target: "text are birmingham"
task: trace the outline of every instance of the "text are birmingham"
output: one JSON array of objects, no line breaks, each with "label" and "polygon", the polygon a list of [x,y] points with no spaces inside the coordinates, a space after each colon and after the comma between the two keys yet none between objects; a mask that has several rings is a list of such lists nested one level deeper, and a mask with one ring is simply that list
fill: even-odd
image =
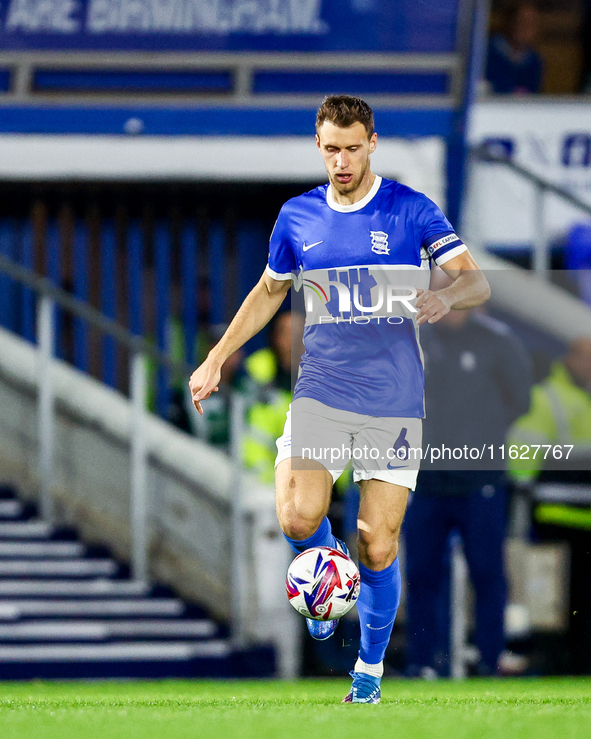
[{"label": "text are birmingham", "polygon": [[86,19],[79,17],[85,9],[75,0],[11,0],[8,6],[5,28],[6,32],[54,32],[73,35],[85,31],[95,34],[119,32],[124,33],[254,33],[318,35],[328,33],[328,25],[320,18],[321,0],[211,0],[89,0],[86,10]]}]

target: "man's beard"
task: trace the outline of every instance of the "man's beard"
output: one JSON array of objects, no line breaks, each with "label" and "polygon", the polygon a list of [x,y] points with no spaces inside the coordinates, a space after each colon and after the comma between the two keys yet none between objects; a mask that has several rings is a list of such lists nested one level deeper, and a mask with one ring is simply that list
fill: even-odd
[{"label": "man's beard", "polygon": [[340,183],[335,174],[330,177],[331,185],[336,189],[338,193],[343,195],[352,193],[358,189],[369,169],[369,159],[364,168],[357,179],[353,179],[350,183],[344,184]]}]

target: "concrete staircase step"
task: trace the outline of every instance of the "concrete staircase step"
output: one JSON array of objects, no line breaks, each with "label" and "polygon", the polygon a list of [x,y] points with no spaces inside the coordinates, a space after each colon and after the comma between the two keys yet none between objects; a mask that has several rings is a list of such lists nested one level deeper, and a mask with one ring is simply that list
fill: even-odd
[{"label": "concrete staircase step", "polygon": [[116,638],[134,639],[148,638],[203,639],[215,637],[217,630],[216,624],[208,619],[167,619],[157,620],[140,619],[136,620],[86,620],[82,621],[68,620],[39,620],[22,623],[0,625],[0,641],[85,641],[99,641]]},{"label": "concrete staircase step", "polygon": [[185,641],[172,642],[168,641],[156,642],[128,643],[124,642],[101,645],[38,645],[0,646],[0,664],[19,662],[77,662],[94,661],[99,662],[142,661],[183,661],[203,657],[225,658],[231,651],[230,643],[225,640],[212,640],[203,642]]},{"label": "concrete staircase step", "polygon": [[125,580],[112,580],[104,578],[77,580],[65,579],[10,579],[0,580],[0,599],[4,597],[44,597],[55,598],[59,597],[76,598],[99,597],[136,597],[147,596],[149,592],[149,586],[142,582]]},{"label": "concrete staircase step", "polygon": [[23,522],[0,522],[0,540],[5,539],[48,539],[53,532],[53,526],[43,521],[34,520]]},{"label": "concrete staircase step", "polygon": [[85,547],[81,542],[39,541],[0,541],[0,558],[16,557],[31,558],[71,558],[84,556]]},{"label": "concrete staircase step", "polygon": [[0,559],[0,577],[65,577],[92,577],[114,575],[120,570],[118,564],[110,559],[72,559],[52,560]]},{"label": "concrete staircase step", "polygon": [[182,600],[175,598],[152,598],[140,599],[118,598],[114,599],[73,600],[45,599],[18,600],[6,599],[0,600],[0,620],[12,620],[22,618],[65,617],[73,618],[78,617],[84,618],[103,617],[178,617],[183,615],[186,607]]},{"label": "concrete staircase step", "polygon": [[23,514],[24,510],[24,505],[20,501],[16,500],[0,500],[0,518],[18,518]]}]

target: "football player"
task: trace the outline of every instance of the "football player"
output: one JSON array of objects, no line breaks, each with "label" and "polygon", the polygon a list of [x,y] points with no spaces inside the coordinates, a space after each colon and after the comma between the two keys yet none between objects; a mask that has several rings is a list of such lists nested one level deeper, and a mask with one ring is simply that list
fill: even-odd
[{"label": "football player", "polygon": [[[424,414],[424,375],[417,328],[424,322],[434,323],[451,310],[477,307],[490,297],[489,283],[441,210],[425,195],[371,172],[371,156],[377,145],[373,112],[363,100],[347,96],[331,96],[322,103],[316,117],[316,144],[326,166],[329,182],[288,201],[282,208],[271,236],[268,265],[258,284],[247,297],[221,340],[189,380],[196,409],[218,386],[223,361],[265,326],[281,305],[291,285],[303,289],[306,305],[305,348],[284,433],[277,442],[276,477],[277,513],[286,539],[296,554],[316,545],[347,549],[333,534],[327,516],[333,484],[352,458],[354,478],[361,488],[358,528],[361,589],[357,605],[360,620],[361,642],[351,690],[343,702],[379,703],[384,654],[390,638],[400,598],[401,581],[398,560],[398,538],[410,490],[415,487],[420,459],[421,425]],[[333,634],[338,621],[306,620],[312,637],[325,640]],[[429,289],[430,265],[439,265],[451,278],[452,284],[435,292]]]}]

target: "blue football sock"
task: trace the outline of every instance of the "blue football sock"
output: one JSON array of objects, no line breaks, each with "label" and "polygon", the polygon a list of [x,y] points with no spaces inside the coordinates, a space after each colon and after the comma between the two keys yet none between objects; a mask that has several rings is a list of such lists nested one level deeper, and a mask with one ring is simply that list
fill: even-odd
[{"label": "blue football sock", "polygon": [[299,554],[312,547],[324,546],[336,548],[336,540],[332,532],[332,528],[330,522],[326,516],[325,516],[315,533],[307,539],[303,540],[294,540],[284,534],[285,538],[294,552]]},{"label": "blue football sock", "polygon": [[378,664],[383,660],[390,638],[400,600],[401,586],[401,578],[398,558],[390,566],[380,572],[371,570],[360,563],[361,587],[357,605],[360,622],[361,636],[361,643],[359,656],[362,661],[369,664]]}]

